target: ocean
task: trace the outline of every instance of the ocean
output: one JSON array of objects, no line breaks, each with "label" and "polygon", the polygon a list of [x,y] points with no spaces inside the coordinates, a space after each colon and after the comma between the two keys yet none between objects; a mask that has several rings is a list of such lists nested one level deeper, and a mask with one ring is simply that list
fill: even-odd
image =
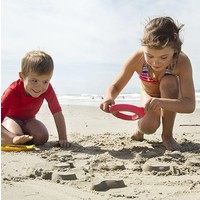
[{"label": "ocean", "polygon": [[[99,106],[103,101],[103,97],[102,95],[92,94],[82,94],[80,95],[58,95],[59,102],[64,105],[75,105],[92,106]],[[115,102],[118,103],[126,104],[130,104],[138,106],[140,106],[140,93],[126,94],[121,93],[118,97],[117,97]],[[199,91],[195,93],[196,97],[196,108],[200,109],[200,91]]]},{"label": "ocean", "polygon": [[[99,106],[103,101],[103,97],[102,95],[90,94],[83,94],[81,95],[68,95],[58,96],[59,101],[61,104],[68,105],[76,105],[93,106]],[[131,104],[135,105],[140,106],[140,94],[138,93],[134,94],[121,94],[117,97],[116,102],[117,103],[122,103]]]},{"label": "ocean", "polygon": [[[53,86],[58,97],[60,103],[66,105],[80,105],[95,106],[99,106],[103,100],[103,96],[107,87],[110,85],[118,73],[121,67],[120,65],[107,65],[78,65],[66,66],[65,68],[56,70],[54,75],[51,81],[52,86]],[[139,79],[136,73],[134,76],[122,91],[116,100],[116,103],[125,103],[140,106],[140,95],[141,87]],[[1,95],[7,87],[14,81],[18,79],[18,74],[19,68],[15,65],[6,65],[1,68]],[[198,89],[195,94],[196,94],[196,100],[197,104],[196,107],[200,109],[200,90],[198,84]],[[75,71],[78,70],[79,72]]]}]

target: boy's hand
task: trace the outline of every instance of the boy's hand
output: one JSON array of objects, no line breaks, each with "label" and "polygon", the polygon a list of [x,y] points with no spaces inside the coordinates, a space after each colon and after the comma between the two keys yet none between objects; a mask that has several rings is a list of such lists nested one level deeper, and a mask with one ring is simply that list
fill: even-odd
[{"label": "boy's hand", "polygon": [[59,140],[58,142],[60,146],[61,147],[65,148],[65,147],[69,148],[70,146],[69,142],[66,140]]}]

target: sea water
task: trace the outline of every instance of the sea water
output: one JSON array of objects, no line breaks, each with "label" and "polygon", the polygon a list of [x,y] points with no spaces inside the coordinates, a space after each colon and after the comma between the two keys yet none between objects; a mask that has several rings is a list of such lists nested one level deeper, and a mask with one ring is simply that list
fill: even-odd
[{"label": "sea water", "polygon": [[[120,65],[96,65],[92,66],[88,65],[79,66],[73,65],[71,66],[66,66],[63,70],[59,69],[56,72],[51,81],[51,83],[58,97],[60,103],[66,105],[76,105],[99,106],[102,101],[103,103],[104,94],[106,89],[112,82],[117,73],[120,69]],[[134,76],[129,82],[124,89],[116,99],[116,103],[125,103],[140,106],[140,94],[141,88],[140,81],[136,73]],[[1,95],[8,86],[14,81],[18,79],[18,66],[14,65],[4,65],[1,70]],[[200,108],[200,92],[199,81],[196,85],[196,108]],[[75,69],[79,70],[78,74]]]},{"label": "sea water", "polygon": [[[77,105],[94,106],[99,106],[103,101],[104,97],[103,95],[89,94],[83,94],[79,95],[68,95],[58,96],[59,102],[64,105]],[[118,103],[122,103],[131,104],[135,105],[140,106],[140,94],[138,93],[134,93],[136,94],[121,94],[116,98],[115,102]]]},{"label": "sea water", "polygon": [[[103,101],[104,97],[103,95],[91,94],[82,94],[80,95],[58,95],[58,99],[60,103],[60,104],[67,105],[75,105],[92,106],[99,106]],[[116,99],[115,102],[118,103],[132,104],[133,105],[140,106],[140,93],[126,94],[121,93]],[[200,109],[200,92],[196,92],[195,94],[196,96],[196,108]]]}]

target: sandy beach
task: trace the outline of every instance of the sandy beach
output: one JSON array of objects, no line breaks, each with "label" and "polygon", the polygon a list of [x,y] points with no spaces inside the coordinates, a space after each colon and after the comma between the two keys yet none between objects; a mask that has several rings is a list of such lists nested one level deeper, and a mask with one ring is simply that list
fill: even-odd
[{"label": "sandy beach", "polygon": [[145,139],[143,142],[131,141],[130,137],[137,125],[137,121],[126,121],[116,118],[111,114],[104,113],[98,107],[86,106],[72,106],[62,105],[63,112],[66,119],[69,140],[71,144],[71,148],[63,149],[55,146],[57,138],[56,128],[51,114],[46,105],[44,103],[37,117],[44,122],[49,131],[50,137],[49,142],[31,151],[11,152],[1,152],[1,176],[2,200],[39,200],[43,199],[48,200],[116,200],[132,199],[145,200],[163,200],[190,199],[196,200],[200,199],[200,109],[191,114],[178,114],[174,126],[174,136],[182,147],[182,151],[166,151],[161,142],[161,129],[160,127],[154,135],[145,135]]}]

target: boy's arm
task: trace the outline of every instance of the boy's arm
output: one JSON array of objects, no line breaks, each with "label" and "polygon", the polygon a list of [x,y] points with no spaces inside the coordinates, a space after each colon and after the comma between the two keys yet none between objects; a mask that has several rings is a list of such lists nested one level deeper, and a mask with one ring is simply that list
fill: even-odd
[{"label": "boy's arm", "polygon": [[53,115],[54,119],[58,133],[59,139],[59,143],[61,146],[62,147],[69,147],[69,145],[67,137],[67,133],[65,120],[62,112],[58,112],[54,114]]}]

